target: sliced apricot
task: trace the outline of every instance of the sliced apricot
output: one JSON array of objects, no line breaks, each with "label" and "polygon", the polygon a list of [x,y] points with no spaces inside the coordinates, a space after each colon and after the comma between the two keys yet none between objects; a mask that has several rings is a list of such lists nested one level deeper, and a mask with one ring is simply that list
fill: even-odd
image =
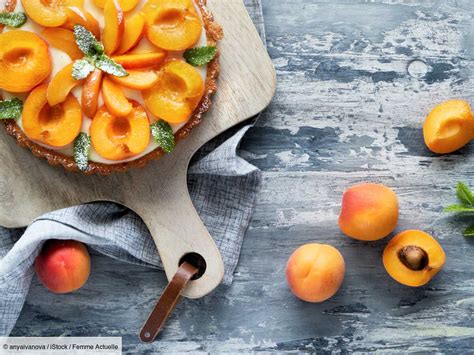
[{"label": "sliced apricot", "polygon": [[117,161],[127,159],[135,156],[141,153],[148,147],[150,140],[150,123],[146,112],[144,108],[135,102],[133,109],[127,116],[117,117],[112,114],[104,107],[100,108],[93,120],[90,130],[92,146],[99,155],[106,159]]},{"label": "sliced apricot", "polygon": [[84,57],[84,55],[77,45],[75,39],[74,33],[70,30],[63,28],[58,27],[54,28],[46,28],[40,33],[46,40],[50,45],[66,53],[73,61]]},{"label": "sliced apricot", "polygon": [[446,256],[441,246],[431,235],[419,230],[407,230],[397,235],[389,242],[384,251],[383,256],[383,264],[390,276],[400,283],[413,287],[418,287],[427,283],[441,270],[445,263]]},{"label": "sliced apricot", "polygon": [[168,53],[159,50],[154,52],[144,53],[138,53],[115,56],[113,58],[116,62],[120,64],[126,69],[140,69],[144,68],[151,67],[161,64],[166,57]]},{"label": "sliced apricot", "polygon": [[105,25],[102,38],[103,44],[104,44],[105,52],[109,55],[113,54],[118,48],[122,40],[124,31],[124,15],[119,3],[118,0],[107,0],[104,7],[104,11]]},{"label": "sliced apricot", "polygon": [[65,101],[71,90],[78,85],[82,84],[83,80],[76,80],[72,77],[73,65],[75,63],[70,63],[58,72],[50,82],[48,86],[47,93],[47,98],[49,106],[54,106],[60,103]]},{"label": "sliced apricot", "polygon": [[95,39],[100,39],[100,29],[99,22],[95,19],[93,15],[86,10],[82,8],[73,6],[65,7],[65,12],[68,20],[64,23],[63,27],[68,29],[73,30],[75,25],[80,25],[84,27],[92,33],[97,38]]},{"label": "sliced apricot", "polygon": [[132,105],[128,99],[125,96],[122,90],[119,85],[115,83],[107,77],[105,77],[102,84],[102,95],[106,106],[109,112],[114,115],[119,117],[128,115],[133,109]]},{"label": "sliced apricot", "polygon": [[159,78],[158,74],[153,70],[129,70],[128,73],[129,75],[125,77],[110,76],[110,79],[124,87],[132,89],[141,90],[149,89],[155,85]]},{"label": "sliced apricot", "polygon": [[[127,12],[135,8],[138,4],[140,0],[119,0],[119,3],[121,7],[124,12]],[[97,7],[104,8],[107,0],[93,0],[94,3]]]},{"label": "sliced apricot", "polygon": [[164,65],[159,73],[159,79],[156,85],[152,88],[143,91],[143,96],[147,109],[154,115],[170,123],[180,123],[188,120],[202,98],[204,91],[204,83],[198,70],[192,66],[182,61],[176,60],[172,60]]},{"label": "sliced apricot", "polygon": [[147,36],[151,43],[160,48],[171,51],[179,51],[184,50],[193,46],[197,43],[201,35],[203,28],[202,22],[195,8],[192,0],[150,0],[145,5],[143,11],[146,16],[146,20]]},{"label": "sliced apricot", "polygon": [[83,0],[22,0],[23,7],[28,16],[35,22],[44,27],[57,27],[63,25],[67,20],[67,16],[65,10],[65,6],[83,6]]},{"label": "sliced apricot", "polygon": [[100,69],[95,69],[85,80],[82,90],[82,95],[81,102],[83,113],[88,117],[93,118],[97,112],[98,106],[98,102],[101,88],[102,84],[103,73]]},{"label": "sliced apricot", "polygon": [[43,84],[35,88],[29,95],[25,102],[22,117],[22,123],[24,131],[29,138],[52,147],[62,147],[72,143],[81,130],[82,122],[82,114],[80,105],[75,97],[70,93],[64,102],[58,105],[50,106],[47,100],[47,84]]},{"label": "sliced apricot", "polygon": [[145,21],[144,17],[142,13],[138,13],[133,16],[125,18],[125,25],[123,39],[117,51],[118,54],[122,54],[127,52],[138,44],[142,38],[144,34],[145,25]]},{"label": "sliced apricot", "polygon": [[10,92],[25,92],[30,90],[39,84],[49,76],[52,70],[51,59],[48,50],[48,46],[39,36],[32,32],[19,30],[10,31],[0,34],[0,88]]}]

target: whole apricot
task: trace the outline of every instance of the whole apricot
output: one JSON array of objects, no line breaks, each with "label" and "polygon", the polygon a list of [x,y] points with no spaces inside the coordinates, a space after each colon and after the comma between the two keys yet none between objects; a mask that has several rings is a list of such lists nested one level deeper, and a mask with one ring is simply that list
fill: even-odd
[{"label": "whole apricot", "polygon": [[423,128],[424,141],[428,148],[435,153],[444,154],[453,152],[461,148],[470,142],[474,137],[474,116],[468,103],[463,100],[449,100],[435,107],[427,117],[424,123]]},{"label": "whole apricot", "polygon": [[369,183],[362,183],[348,188],[343,195],[341,212],[339,218],[339,225],[342,232],[348,236],[355,239],[365,241],[373,241],[381,239],[390,234],[397,226],[399,214],[398,198],[393,190],[381,184]]},{"label": "whole apricot", "polygon": [[389,242],[384,251],[383,256],[383,264],[390,276],[400,283],[408,286],[415,287],[421,286],[427,283],[441,270],[445,263],[445,254],[439,243],[431,235],[419,230],[408,230],[398,234]]},{"label": "whole apricot", "polygon": [[322,302],[332,297],[338,290],[343,282],[345,271],[345,263],[343,257],[337,249],[330,245],[313,243],[304,245],[298,248],[290,257],[287,264],[286,273],[288,284],[293,294],[297,297],[308,302]]},{"label": "whole apricot", "polygon": [[85,245],[79,242],[71,240],[49,240],[44,245],[41,252],[35,261],[34,268],[39,279],[46,288],[55,293],[68,293],[79,289],[87,282],[90,272],[90,257]]}]

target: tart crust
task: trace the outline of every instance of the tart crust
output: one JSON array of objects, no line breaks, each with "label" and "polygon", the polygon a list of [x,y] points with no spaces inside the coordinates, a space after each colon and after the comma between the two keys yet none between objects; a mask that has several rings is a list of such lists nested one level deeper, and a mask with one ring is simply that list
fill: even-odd
[{"label": "tart crust", "polygon": [[[99,174],[102,175],[109,175],[116,172],[124,172],[132,168],[142,168],[151,160],[160,159],[165,153],[160,147],[142,157],[128,162],[113,164],[105,164],[90,161],[87,170],[83,171],[79,170],[72,156],[68,156],[40,145],[30,140],[17,124],[14,120],[3,120],[7,133],[16,138],[17,143],[21,146],[30,149],[34,156],[47,160],[50,165],[57,166],[63,166],[65,170],[72,172],[81,172],[87,175]],[[179,130],[175,134],[176,143],[187,137],[193,129],[201,123],[203,114],[207,112],[210,108],[212,103],[211,98],[217,89],[217,80],[220,71],[219,60],[219,50],[215,58],[208,64],[205,85],[205,91],[201,101],[186,124]],[[206,7],[207,0],[194,0],[201,12],[207,37],[208,45],[216,45],[219,40],[223,38],[223,32],[221,26],[215,22],[212,13],[209,12]],[[13,11],[16,4],[16,0],[8,0],[5,9],[7,11]]]}]

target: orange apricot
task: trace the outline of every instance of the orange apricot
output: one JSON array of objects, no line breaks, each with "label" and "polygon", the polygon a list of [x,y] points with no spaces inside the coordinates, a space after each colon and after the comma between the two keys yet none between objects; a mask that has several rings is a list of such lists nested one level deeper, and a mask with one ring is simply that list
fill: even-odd
[{"label": "orange apricot", "polygon": [[294,295],[303,300],[309,302],[322,302],[332,297],[338,290],[343,282],[345,271],[345,263],[343,257],[337,249],[330,245],[313,243],[301,246],[291,255],[287,263],[286,272],[287,281],[291,291]]},{"label": "orange apricot", "polygon": [[93,15],[86,10],[82,8],[73,6],[65,7],[65,12],[67,17],[67,21],[63,25],[64,28],[71,30],[73,30],[75,25],[80,25],[84,27],[92,33],[97,38],[95,39],[100,39],[100,27],[98,22]]},{"label": "orange apricot", "polygon": [[192,66],[182,61],[172,60],[165,64],[161,69],[159,73],[159,79],[156,85],[148,90],[144,90],[142,94],[147,108],[154,115],[170,123],[180,123],[188,120],[199,103],[204,93],[204,83],[198,70]]},{"label": "orange apricot", "polygon": [[164,1],[158,0],[149,0],[145,5],[143,11],[146,17],[146,22],[147,38],[156,46],[163,49],[171,51],[179,51],[184,50],[193,46],[197,43],[202,33],[203,25],[192,0],[168,0]]},{"label": "orange apricot", "polygon": [[43,246],[41,252],[35,260],[34,268],[39,279],[44,286],[49,290],[56,293],[68,293],[79,289],[86,283],[90,274],[90,256],[84,244],[73,240],[48,240]]},{"label": "orange apricot", "polygon": [[128,72],[129,76],[123,77],[109,76],[110,79],[124,87],[137,90],[143,90],[148,89],[154,86],[157,82],[159,78],[158,74],[153,70],[129,70]]},{"label": "orange apricot", "polygon": [[83,0],[57,0],[53,1],[37,0],[21,0],[23,7],[28,16],[35,22],[44,27],[57,27],[66,23],[67,17],[65,10],[65,6],[77,6],[81,7],[83,4]]},{"label": "orange apricot", "polygon": [[70,30],[63,28],[58,27],[54,28],[45,28],[41,33],[42,37],[44,37],[49,44],[54,47],[66,53],[73,61],[84,57],[83,53],[78,47],[76,43],[74,33]]},{"label": "orange apricot", "polygon": [[444,154],[453,152],[461,148],[470,142],[474,137],[474,116],[468,103],[463,100],[449,100],[435,107],[427,117],[424,123],[423,128],[424,141],[428,148],[435,153]]},{"label": "orange apricot", "polygon": [[58,72],[50,82],[48,86],[47,93],[47,98],[49,106],[54,106],[65,101],[71,90],[78,85],[82,84],[83,80],[76,80],[72,77],[73,65],[75,63],[70,63]]},{"label": "orange apricot", "polygon": [[138,44],[142,38],[144,34],[145,25],[145,21],[144,17],[142,13],[138,13],[133,16],[125,18],[125,22],[124,29],[123,39],[117,51],[118,54],[122,54],[127,52]]},{"label": "orange apricot", "polygon": [[114,61],[122,65],[126,69],[139,69],[156,66],[163,62],[167,55],[166,51],[157,50],[157,51],[145,53],[138,53],[121,55],[113,57]]},{"label": "orange apricot", "polygon": [[20,30],[15,30],[0,34],[0,88],[10,92],[25,92],[30,90],[39,84],[50,75],[52,68],[51,59],[49,54],[47,45],[39,36],[32,32]]},{"label": "orange apricot", "polygon": [[106,106],[108,110],[111,114],[119,117],[128,115],[132,111],[133,107],[131,103],[125,96],[122,90],[119,85],[114,83],[109,77],[104,77],[102,85],[102,96],[104,100]]},{"label": "orange apricot", "polygon": [[79,133],[82,125],[82,114],[80,105],[74,96],[70,93],[63,103],[53,106],[49,105],[47,99],[47,84],[43,84],[35,88],[28,96],[24,104],[22,119],[23,128],[27,136],[31,139],[53,147],[62,147],[72,143]]},{"label": "orange apricot", "polygon": [[[126,12],[133,10],[138,4],[140,0],[119,0],[119,3],[123,11]],[[104,8],[107,0],[93,0],[94,3],[97,7]]]},{"label": "orange apricot", "polygon": [[343,233],[352,238],[365,241],[372,241],[384,238],[396,228],[398,221],[399,214],[398,199],[394,191],[384,185],[371,183],[365,183],[352,186],[346,190],[343,196],[341,212],[339,218],[339,226]]},{"label": "orange apricot", "polygon": [[102,38],[103,43],[105,50],[105,52],[109,55],[113,54],[118,48],[122,40],[124,31],[124,15],[119,3],[118,0],[107,0],[104,7],[104,11],[105,25]]},{"label": "orange apricot", "polygon": [[445,263],[445,254],[439,243],[431,235],[419,230],[407,230],[397,235],[389,242],[384,251],[383,256],[383,263],[386,270],[393,279],[402,284],[413,287],[418,287],[426,284],[441,270]]},{"label": "orange apricot", "polygon": [[120,117],[115,116],[108,112],[105,107],[100,108],[93,120],[90,130],[92,146],[99,155],[106,159],[117,161],[127,159],[135,156],[141,153],[148,147],[150,140],[150,123],[146,112],[144,108],[135,102],[132,112],[129,115]]},{"label": "orange apricot", "polygon": [[97,112],[99,99],[100,91],[102,84],[103,73],[100,69],[95,69],[85,80],[82,91],[81,104],[83,113],[88,117],[93,118]]}]

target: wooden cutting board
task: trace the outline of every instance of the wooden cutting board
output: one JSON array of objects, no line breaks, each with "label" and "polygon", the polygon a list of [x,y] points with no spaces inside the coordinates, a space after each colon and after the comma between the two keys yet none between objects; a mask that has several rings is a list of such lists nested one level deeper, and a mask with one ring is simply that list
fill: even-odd
[{"label": "wooden cutting board", "polygon": [[191,157],[204,143],[233,126],[261,112],[270,102],[275,92],[276,80],[273,65],[241,0],[209,0],[208,6],[224,29],[225,36],[220,44],[221,56],[221,73],[218,84],[220,88],[213,99],[213,107],[205,116],[200,126],[193,130],[188,138],[180,143],[174,152],[158,161],[152,162],[145,168],[106,177],[98,176],[85,176],[49,166],[45,161],[35,158],[29,151],[20,147],[0,128],[0,157],[2,165],[0,172],[0,225],[8,227],[20,227],[28,225],[35,218],[47,212],[92,201],[114,201],[130,208],[142,218],[152,234],[169,280],[177,270],[179,261],[185,254],[193,252],[201,255],[205,260],[207,267],[203,277],[190,283],[183,295],[190,298],[202,297],[218,286],[224,276],[224,267],[220,253],[193,206],[187,187],[187,170]]}]

